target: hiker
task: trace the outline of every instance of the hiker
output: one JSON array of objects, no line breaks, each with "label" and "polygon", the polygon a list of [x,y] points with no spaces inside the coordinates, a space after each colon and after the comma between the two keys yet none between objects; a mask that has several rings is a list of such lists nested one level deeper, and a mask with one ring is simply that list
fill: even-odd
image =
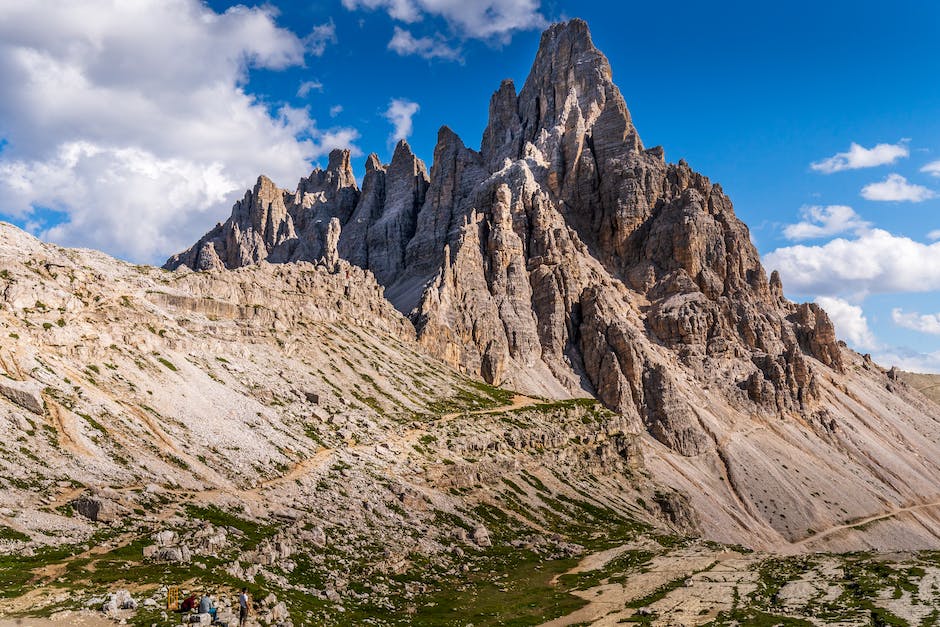
[{"label": "hiker", "polygon": [[239,596],[239,626],[242,627],[246,625],[249,612],[249,597],[247,591],[247,587],[243,587]]},{"label": "hiker", "polygon": [[195,594],[191,594],[182,601],[179,612],[189,612],[197,606],[197,599]]},{"label": "hiker", "polygon": [[212,618],[214,622],[217,610],[213,605],[211,598],[208,592],[204,592],[204,594],[199,602],[198,609],[198,614],[209,614]]}]

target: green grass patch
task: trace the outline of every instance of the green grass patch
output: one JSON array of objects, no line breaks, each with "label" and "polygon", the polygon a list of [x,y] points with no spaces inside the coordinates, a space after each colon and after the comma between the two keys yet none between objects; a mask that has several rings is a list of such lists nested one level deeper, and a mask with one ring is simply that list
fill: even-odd
[{"label": "green grass patch", "polygon": [[0,526],[0,540],[19,541],[30,541],[30,536],[17,530],[4,526]]},{"label": "green grass patch", "polygon": [[178,372],[178,369],[173,363],[166,359],[158,356],[157,359],[160,363],[168,369],[174,372]]}]

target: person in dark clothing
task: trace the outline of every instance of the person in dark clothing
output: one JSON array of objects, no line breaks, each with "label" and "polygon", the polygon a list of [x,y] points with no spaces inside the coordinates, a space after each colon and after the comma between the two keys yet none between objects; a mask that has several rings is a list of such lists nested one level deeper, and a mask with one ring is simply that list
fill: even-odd
[{"label": "person in dark clothing", "polygon": [[195,594],[191,594],[183,600],[180,606],[180,612],[188,612],[195,608],[197,604],[197,599]]}]

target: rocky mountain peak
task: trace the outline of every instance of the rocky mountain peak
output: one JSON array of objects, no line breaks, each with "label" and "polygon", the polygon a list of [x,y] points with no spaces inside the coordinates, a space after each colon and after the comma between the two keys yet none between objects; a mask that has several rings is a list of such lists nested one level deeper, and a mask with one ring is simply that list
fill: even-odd
[{"label": "rocky mountain peak", "polygon": [[528,139],[535,138],[540,130],[564,122],[563,118],[570,110],[573,98],[589,126],[605,107],[609,96],[619,97],[619,92],[613,84],[611,67],[605,55],[594,46],[587,24],[583,20],[575,19],[554,25],[543,33],[538,51],[529,74],[519,94],[521,118],[528,131]]},{"label": "rocky mountain peak", "polygon": [[351,154],[349,149],[334,149],[329,153],[327,171],[330,172],[335,172],[341,175],[351,174],[352,170],[350,158]]},{"label": "rocky mountain peak", "polygon": [[605,56],[595,47],[585,22],[575,19],[547,29],[521,92],[507,79],[493,95],[480,153],[468,148],[449,127],[441,127],[430,174],[405,141],[398,142],[389,165],[370,154],[361,191],[352,174],[349,151],[333,150],[327,167],[301,180],[295,193],[276,191],[266,183],[233,210],[233,217],[167,266],[226,267],[265,259],[269,261],[322,260],[335,268],[337,255],[371,272],[396,308],[411,315],[419,340],[430,352],[465,371],[494,383],[553,397],[593,395],[681,455],[698,455],[713,446],[683,391],[691,379],[710,388],[721,403],[778,415],[817,411],[821,368],[841,372],[843,360],[829,319],[819,307],[794,305],[783,297],[779,276],[769,281],[747,231],[721,188],[683,162],[667,164],[662,148],[644,149]]},{"label": "rocky mountain peak", "polygon": [[406,140],[402,139],[396,145],[391,162],[389,166],[389,170],[402,170],[402,174],[410,172],[411,176],[428,180],[427,169],[423,161],[414,154],[410,146]]},{"label": "rocky mountain peak", "polygon": [[367,173],[375,170],[383,168],[383,166],[377,154],[373,152],[374,153],[370,153],[366,160],[365,167]]},{"label": "rocky mountain peak", "polygon": [[[515,159],[522,157],[527,142],[536,146],[549,161],[557,162],[562,134],[573,134],[576,138],[597,136],[603,142],[626,143],[635,150],[643,149],[621,93],[613,83],[610,65],[605,55],[594,46],[587,24],[583,20],[575,19],[553,25],[543,33],[536,57],[526,81],[517,98],[512,81],[504,81],[491,100],[489,121],[480,149],[490,169],[498,169],[505,158]],[[600,124],[595,134],[594,126]],[[584,142],[572,141],[580,145]]]}]

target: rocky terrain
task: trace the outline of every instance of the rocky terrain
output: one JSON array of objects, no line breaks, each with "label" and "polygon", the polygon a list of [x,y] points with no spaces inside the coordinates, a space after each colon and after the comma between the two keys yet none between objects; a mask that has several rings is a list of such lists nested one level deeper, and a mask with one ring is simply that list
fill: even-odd
[{"label": "rocky terrain", "polygon": [[[940,529],[940,409],[919,391],[925,385],[847,349],[821,308],[787,301],[778,274],[767,274],[744,226],[719,186],[641,142],[605,57],[594,47],[585,23],[575,19],[545,31],[529,78],[519,91],[507,80],[494,93],[480,151],[469,148],[448,128],[441,129],[430,172],[403,141],[387,165],[371,154],[360,189],[344,150],[287,192],[262,175],[226,220],[160,269],[126,264],[94,251],[58,249],[0,223],[0,544],[0,615],[46,614],[75,621],[100,614],[145,625],[180,622],[163,610],[167,585],[214,589],[230,607],[235,589],[250,585],[263,624],[756,624],[935,620]],[[112,601],[125,589],[136,607]]]}]

